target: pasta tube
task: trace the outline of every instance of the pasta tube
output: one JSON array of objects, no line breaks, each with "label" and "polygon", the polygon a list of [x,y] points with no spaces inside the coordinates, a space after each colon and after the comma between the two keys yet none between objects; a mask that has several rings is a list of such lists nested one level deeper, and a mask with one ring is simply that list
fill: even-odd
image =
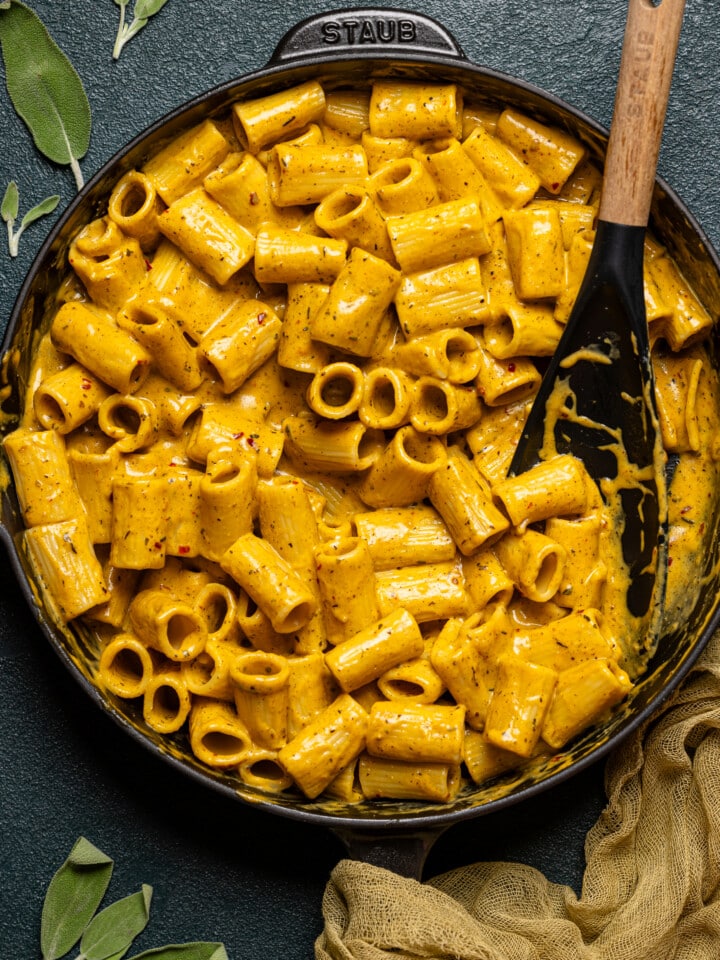
[{"label": "pasta tube", "polygon": [[404,762],[459,764],[462,758],[464,731],[465,707],[457,705],[401,703],[379,701],[371,707],[367,729],[367,750],[370,755]]},{"label": "pasta tube", "polygon": [[74,487],[64,439],[58,432],[51,430],[34,431],[24,427],[20,427],[5,437],[3,446],[11,467],[21,512],[27,527],[70,520],[82,514],[82,504]]},{"label": "pasta tube", "polygon": [[570,455],[558,455],[538,464],[526,472],[517,476],[510,477],[493,487],[493,494],[502,505],[516,528],[523,529],[528,525],[553,517],[578,515],[583,513],[588,503],[588,477],[582,461]]},{"label": "pasta tube", "polygon": [[112,499],[113,503],[111,541],[111,562],[115,567],[139,570],[163,568],[165,561],[168,520],[167,513],[168,486],[163,479],[151,477],[116,476],[112,482]]},{"label": "pasta tube", "polygon": [[226,284],[254,255],[255,237],[244,227],[232,218],[202,187],[198,187],[173,202],[158,218],[159,226],[163,234],[180,249],[191,262],[207,273],[220,285]]},{"label": "pasta tube", "polygon": [[567,552],[562,546],[543,534],[528,528],[524,533],[509,532],[495,544],[494,548],[499,560],[522,594],[531,600],[543,603],[548,601],[555,595],[562,581]]},{"label": "pasta tube", "polygon": [[208,638],[203,651],[191,660],[182,662],[181,667],[182,677],[189,692],[194,696],[232,702],[234,698],[234,688],[230,676],[230,668],[238,651],[230,644]]},{"label": "pasta tube", "polygon": [[129,620],[134,633],[142,642],[163,654],[168,660],[180,662],[192,659],[203,651],[207,638],[207,630],[201,618],[190,605],[161,590],[146,589],[137,594],[129,608]]},{"label": "pasta tube", "polygon": [[314,204],[318,203],[335,190],[351,184],[361,184],[367,177],[367,158],[359,145],[342,145],[322,144],[301,146],[290,143],[286,144],[281,143],[272,148],[268,163],[268,176],[272,201],[279,207]]},{"label": "pasta tube", "polygon": [[565,262],[560,218],[555,208],[535,205],[505,214],[504,219],[508,253],[508,260],[517,296],[523,300],[529,300],[558,297],[562,293],[565,276]]},{"label": "pasta tube", "polygon": [[279,794],[292,787],[292,778],[282,769],[277,758],[277,751],[271,751],[253,747],[250,752],[238,765],[238,776],[245,785],[264,793]]},{"label": "pasta tube", "polygon": [[312,339],[311,331],[313,318],[324,302],[330,290],[329,285],[316,283],[287,284],[287,303],[278,346],[278,361],[284,367],[305,373],[315,374],[329,362],[330,347]]},{"label": "pasta tube", "polygon": [[183,680],[179,665],[173,664],[166,668],[157,670],[149,680],[144,692],[142,711],[144,720],[148,727],[161,734],[175,733],[183,727],[189,716],[192,704],[192,698]]},{"label": "pasta tube", "polygon": [[317,715],[330,705],[338,692],[335,682],[326,665],[324,657],[319,651],[304,655],[287,657],[288,673],[288,710],[287,717],[288,739],[292,739]]},{"label": "pasta tube", "polygon": [[358,536],[367,544],[374,568],[378,570],[391,569],[410,564],[439,562],[453,559],[455,555],[455,543],[446,525],[434,508],[421,504],[411,506],[383,508],[354,515],[353,519]]},{"label": "pasta tube", "polygon": [[287,139],[300,132],[309,124],[322,118],[326,107],[326,98],[322,86],[316,81],[309,81],[292,88],[248,101],[234,104],[232,109],[235,130],[240,140],[246,144],[251,153],[256,153],[274,142]]},{"label": "pasta tube", "polygon": [[305,625],[315,610],[316,600],[311,590],[295,570],[271,545],[252,533],[247,533],[238,538],[220,560],[221,565],[248,594],[268,617],[277,633],[293,633]]},{"label": "pasta tube", "polygon": [[282,324],[276,313],[266,304],[257,300],[247,300],[241,302],[231,311],[210,327],[198,346],[198,352],[218,376],[226,394],[234,393],[275,351]]},{"label": "pasta tube", "polygon": [[250,737],[242,722],[228,703],[198,699],[192,705],[188,719],[190,747],[197,758],[211,767],[218,768],[234,767],[247,758],[253,748]]},{"label": "pasta tube", "polygon": [[[384,217],[396,216],[426,209],[438,203],[439,199],[436,186],[431,177],[418,160],[409,156],[390,160],[378,168],[369,179],[369,189]],[[391,246],[391,252],[394,261],[394,254]]]},{"label": "pasta tube", "polygon": [[445,685],[428,658],[423,655],[400,664],[386,671],[377,679],[377,685],[380,692],[387,700],[398,701],[408,700],[419,703],[434,703],[445,693]]},{"label": "pasta tube", "polygon": [[481,364],[481,351],[474,336],[466,330],[459,328],[450,328],[425,335],[414,337],[398,345],[392,352],[392,358],[401,368],[419,377],[428,376],[455,384],[467,384],[478,375]]},{"label": "pasta tube", "polygon": [[208,119],[178,137],[145,163],[142,171],[154,185],[156,190],[168,206],[201,184],[204,178],[216,167],[220,164],[230,151],[230,145],[216,124]]},{"label": "pasta tube", "polygon": [[408,420],[412,401],[413,380],[401,370],[379,365],[369,370],[364,374],[362,395],[358,413],[359,419],[369,428],[382,430],[391,429],[405,424]]},{"label": "pasta tube", "polygon": [[326,664],[343,690],[348,693],[378,678],[389,669],[405,661],[419,656],[424,648],[423,639],[416,621],[407,611],[399,608],[343,642],[326,654]]},{"label": "pasta tube", "polygon": [[411,424],[398,429],[384,451],[374,462],[358,488],[358,493],[364,502],[370,506],[379,508],[408,506],[418,502],[425,497],[430,476],[446,462],[446,449],[438,437],[421,434]]},{"label": "pasta tube", "polygon": [[373,351],[383,318],[394,297],[400,281],[400,273],[385,261],[355,246],[332,286],[326,300],[312,319],[311,329],[312,337],[332,347],[363,357],[370,356]]},{"label": "pasta tube", "polygon": [[529,757],[536,748],[557,682],[557,674],[548,668],[527,662],[511,656],[502,656],[498,663],[497,677],[492,698],[488,709],[484,733],[489,743],[517,754],[522,757]]},{"label": "pasta tube", "polygon": [[374,622],[379,618],[370,552],[364,540],[356,537],[349,537],[318,545],[315,549],[316,570],[328,640],[333,644],[343,643]]},{"label": "pasta tube", "polygon": [[454,329],[477,325],[489,319],[488,295],[478,257],[471,257],[403,276],[395,300],[395,305],[402,330],[408,339],[450,328]]},{"label": "pasta tube", "polygon": [[428,376],[419,377],[414,386],[410,414],[411,425],[422,434],[444,435],[470,427],[478,421],[482,414],[482,405],[474,386],[460,386]]},{"label": "pasta tube", "polygon": [[349,246],[344,239],[333,239],[266,223],[258,231],[255,242],[254,263],[254,274],[260,284],[281,283],[332,283],[339,275],[345,264]]},{"label": "pasta tube", "polygon": [[258,486],[258,517],[262,536],[287,561],[306,583],[316,602],[314,612],[308,621],[298,632],[295,647],[297,653],[309,653],[326,647],[326,636],[314,552],[315,548],[320,542],[318,527],[306,486],[293,478],[277,477]]},{"label": "pasta tube", "polygon": [[349,185],[328,194],[314,210],[314,219],[317,226],[329,236],[346,242],[349,248],[359,247],[388,262],[395,263],[384,217],[373,197],[365,187]]},{"label": "pasta tube", "polygon": [[52,341],[58,349],[70,355],[106,384],[122,394],[129,394],[138,388],[150,372],[151,354],[128,333],[118,328],[109,317],[90,308],[79,302],[72,301],[62,305],[54,317],[51,328]]},{"label": "pasta tube", "polygon": [[403,271],[409,273],[426,270],[440,265],[480,256],[487,253],[492,248],[484,218],[476,199],[464,198],[433,206],[427,209],[391,217],[387,220],[388,231],[394,254]]},{"label": "pasta tube", "polygon": [[629,676],[614,661],[597,659],[580,663],[562,672],[559,676],[554,696],[542,728],[542,738],[552,749],[559,749],[571,739],[590,726],[601,721],[612,707],[626,697],[632,686]]},{"label": "pasta tube", "polygon": [[465,588],[461,567],[455,561],[449,562],[412,565],[376,573],[376,590],[380,612],[383,617],[399,606],[405,608],[419,623],[467,615],[469,611],[469,598]]},{"label": "pasta tube", "polygon": [[146,281],[147,267],[143,252],[138,241],[124,234],[109,217],[94,220],[81,229],[70,245],[68,261],[76,274],[82,282],[93,303],[99,308],[115,313]]},{"label": "pasta tube", "polygon": [[392,799],[430,801],[445,803],[451,802],[457,794],[461,783],[459,764],[405,762],[363,754],[359,760],[358,767],[359,781],[363,796],[367,799],[387,798]]},{"label": "pasta tube", "polygon": [[364,424],[353,420],[339,422],[319,420],[314,421],[300,416],[287,418],[283,423],[285,438],[285,451],[291,460],[306,470],[324,473],[358,473],[368,469],[380,456],[384,443],[383,434],[378,430],[366,428]]},{"label": "pasta tube", "polygon": [[114,445],[120,453],[132,452],[149,446],[157,437],[157,420],[155,408],[151,401],[131,395],[110,394],[100,405],[97,412],[98,425],[104,434],[115,441]]},{"label": "pasta tube", "polygon": [[151,653],[146,646],[130,633],[119,633],[108,643],[102,649],[98,663],[98,681],[102,687],[116,696],[126,699],[142,697],[154,672],[154,666]]},{"label": "pasta tube", "polygon": [[341,694],[333,703],[316,716],[291,740],[278,752],[278,760],[309,800],[317,797],[344,768],[364,750],[368,718],[366,711],[348,694]]},{"label": "pasta tube", "polygon": [[484,481],[472,463],[458,447],[450,447],[445,464],[433,473],[428,484],[428,494],[430,501],[443,519],[458,549],[466,556],[471,555],[484,545],[490,545],[500,538],[509,527],[509,523],[504,514],[499,511],[493,502],[490,488]]},{"label": "pasta tube", "polygon": [[222,445],[213,449],[208,456],[205,473],[199,483],[199,522],[203,554],[213,561],[219,561],[223,554],[241,535],[252,532],[253,521],[257,511],[256,491],[257,485],[257,466],[254,458],[244,454],[235,447]]},{"label": "pasta tube", "polygon": [[108,594],[102,568],[95,554],[85,523],[80,519],[70,519],[62,522],[42,524],[26,530],[24,534],[24,543],[36,580],[43,588],[43,596],[50,607],[54,608],[64,622],[72,620],[104,602]]},{"label": "pasta tube", "polygon": [[323,418],[337,420],[346,418],[358,412],[363,395],[365,382],[363,372],[356,365],[346,361],[338,361],[325,366],[315,374],[307,390],[307,403],[311,410]]},{"label": "pasta tube", "polygon": [[146,292],[139,294],[118,314],[118,325],[146,348],[152,357],[154,370],[173,384],[177,389],[188,392],[196,390],[203,380],[203,373],[200,367],[198,354],[195,344],[190,342],[182,325],[173,315],[173,304],[169,299],[159,296],[149,288]]},{"label": "pasta tube", "polygon": [[492,692],[487,683],[487,671],[483,662],[482,652],[472,640],[470,632],[463,629],[463,624],[459,619],[453,618],[446,621],[430,649],[430,663],[456,701],[466,709],[465,718],[468,725],[477,730],[483,729]]},{"label": "pasta tube", "polygon": [[39,423],[44,429],[53,429],[65,436],[93,417],[110,392],[100,379],[78,363],[74,363],[49,377],[39,384],[33,395],[33,408]]},{"label": "pasta tube", "polygon": [[277,654],[259,651],[238,654],[230,666],[230,675],[234,688],[234,701],[238,716],[245,725],[255,745],[268,749],[278,749],[287,741],[287,723],[289,699],[288,692],[289,668],[287,660]]},{"label": "pasta tube", "polygon": [[553,194],[559,194],[566,182],[585,157],[587,151],[577,139],[565,131],[542,123],[512,108],[505,108],[497,119],[496,132],[498,137],[515,151],[537,175],[543,188]]},{"label": "pasta tube", "polygon": [[369,110],[370,134],[380,137],[405,137],[418,140],[430,140],[453,136],[458,132],[462,114],[462,91],[454,84],[427,84],[410,81],[384,80],[375,80],[372,87]]},{"label": "pasta tube", "polygon": [[150,178],[139,170],[131,170],[120,179],[113,189],[108,202],[108,217],[116,223],[123,233],[137,240],[144,252],[152,252],[158,244],[161,236],[157,221],[158,215],[164,206]]},{"label": "pasta tube", "polygon": [[518,155],[499,139],[488,132],[482,125],[478,125],[463,142],[463,147],[501,202],[508,209],[520,209],[534,197],[540,186],[540,177],[519,159]]},{"label": "pasta tube", "polygon": [[501,205],[485,179],[456,138],[450,138],[416,148],[415,155],[431,174],[438,187],[440,201],[445,202],[471,196],[476,196],[486,223],[490,224],[495,222],[502,216],[503,210]]}]

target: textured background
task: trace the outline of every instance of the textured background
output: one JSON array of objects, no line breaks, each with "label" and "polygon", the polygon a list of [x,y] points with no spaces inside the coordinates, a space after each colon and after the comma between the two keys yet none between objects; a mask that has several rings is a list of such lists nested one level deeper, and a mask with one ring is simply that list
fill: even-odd
[{"label": "textured background", "polygon": [[[193,939],[223,940],[231,960],[308,958],[321,924],[321,896],[328,873],[344,850],[328,832],[246,809],[185,781],[128,739],[88,701],[52,653],[15,588],[5,555],[0,558],[0,957],[36,957],[42,898],[50,876],[82,833],[117,861],[111,892],[116,899],[149,882],[156,889],[150,924],[136,949]],[[30,0],[31,4],[76,66],[89,95],[94,124],[91,148],[81,164],[87,179],[134,134],[195,94],[262,66],[287,28],[309,14],[338,7],[338,3],[254,0],[172,0],[125,49],[118,63],[111,59],[118,10],[111,0]],[[431,1],[405,5],[438,18],[451,30],[469,59],[538,84],[609,125],[625,12],[625,0],[475,0],[471,3]],[[450,829],[436,844],[427,862],[426,876],[482,859],[521,860],[581,890],[584,836],[603,806],[602,768],[598,765],[534,801]],[[718,247],[720,216],[717,206],[718,131],[720,7],[716,0],[689,0],[659,168]],[[19,183],[22,212],[52,192],[62,194],[60,210],[74,195],[72,176],[39,156],[0,85],[0,193],[11,178]],[[16,294],[53,219],[42,220],[24,234],[18,259],[11,261],[0,239],[0,332],[5,328]]]}]

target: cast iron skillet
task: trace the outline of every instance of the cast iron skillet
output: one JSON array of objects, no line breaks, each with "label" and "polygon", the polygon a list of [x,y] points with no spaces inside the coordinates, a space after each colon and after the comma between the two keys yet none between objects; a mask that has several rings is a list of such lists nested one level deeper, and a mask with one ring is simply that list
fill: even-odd
[{"label": "cast iron skillet", "polygon": [[[410,11],[370,8],[329,12],[302,21],[285,35],[265,68],[214,89],[159,120],[110,160],[76,197],[47,238],[18,296],[1,351],[8,356],[5,375],[10,387],[2,420],[10,430],[26,390],[34,345],[49,321],[54,297],[65,269],[68,244],[81,225],[104,213],[111,188],[123,173],[139,165],[181,130],[220,112],[235,100],[256,97],[315,77],[329,88],[366,84],[370,78],[387,76],[457,82],[474,98],[509,104],[577,134],[595,157],[602,158],[607,132],[588,117],[558,99],[522,81],[469,62],[452,36],[437,21]],[[714,504],[712,528],[707,531],[707,554],[696,573],[697,591],[689,616],[663,636],[646,675],[606,725],[590,730],[555,755],[542,758],[485,786],[464,791],[452,804],[381,801],[357,804],[261,794],[226,775],[204,768],[192,757],[181,735],[173,739],[147,731],[134,704],[108,696],[92,683],[96,653],[89,633],[55,625],[34,585],[22,547],[22,521],[12,484],[3,492],[0,531],[14,572],[40,626],[55,651],[89,696],[134,738],[182,772],[224,794],[264,811],[331,828],[344,840],[351,855],[418,878],[432,841],[452,824],[514,804],[556,784],[600,759],[658,708],[688,672],[720,619],[718,596],[720,544],[717,534],[720,504]],[[663,241],[712,316],[720,314],[720,262],[698,224],[667,184],[657,179],[650,229]]]}]

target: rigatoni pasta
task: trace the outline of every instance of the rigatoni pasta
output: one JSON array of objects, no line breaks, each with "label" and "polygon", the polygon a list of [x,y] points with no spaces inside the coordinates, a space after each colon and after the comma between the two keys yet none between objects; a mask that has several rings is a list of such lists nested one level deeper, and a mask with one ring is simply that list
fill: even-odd
[{"label": "rigatoni pasta", "polygon": [[[49,316],[19,426],[3,440],[25,523],[24,547],[53,614],[71,627],[80,617],[97,639],[97,682],[112,696],[134,703],[148,730],[185,739],[196,760],[251,790],[354,803],[364,798],[450,803],[462,789],[505,774],[539,753],[559,749],[605,718],[632,689],[646,662],[627,656],[605,601],[618,597],[617,534],[601,493],[572,455],[548,456],[521,477],[506,474],[544,365],[561,336],[592,248],[600,173],[576,137],[502,104],[469,103],[459,86],[382,79],[353,89],[328,89],[314,80],[243,102],[181,134],[114,185],[106,213],[81,228],[70,246],[67,295]],[[704,344],[713,322],[662,247],[648,240],[645,296],[652,330],[657,402],[664,446],[679,459],[671,494],[671,544],[681,545],[707,490],[686,482],[693,465],[717,460],[718,384]]]}]

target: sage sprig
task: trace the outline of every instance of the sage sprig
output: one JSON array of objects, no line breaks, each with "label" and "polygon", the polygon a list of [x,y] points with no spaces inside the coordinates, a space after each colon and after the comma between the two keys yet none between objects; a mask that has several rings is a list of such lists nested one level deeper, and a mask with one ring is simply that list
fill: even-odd
[{"label": "sage sprig", "polygon": [[113,51],[113,59],[118,59],[124,46],[139,32],[144,28],[150,18],[161,10],[168,0],[135,0],[131,23],[126,23],[126,10],[128,6],[129,0],[113,0],[120,9],[119,24]]},{"label": "sage sprig", "polygon": [[44,25],[35,13],[18,0],[5,0],[0,6],[0,42],[4,62],[7,88],[15,110],[27,125],[39,150],[52,161],[71,167],[78,190],[84,184],[79,162],[89,147],[91,128],[90,106],[81,81],[73,66],[51,37]]},{"label": "sage sprig", "polygon": [[16,230],[15,225],[19,212],[19,192],[16,182],[11,180],[8,184],[0,208],[0,214],[7,225],[8,241],[8,251],[11,257],[16,257],[19,249],[19,241],[22,234],[29,225],[40,218],[53,212],[60,201],[60,195],[49,196],[33,207],[24,215]]},{"label": "sage sprig", "polygon": [[[78,944],[80,951],[74,960],[121,960],[148,923],[153,889],[144,883],[140,890],[113,903],[97,912],[110,883],[114,862],[84,837],[80,837],[50,882],[44,900],[41,918],[40,944],[43,960],[59,960]],[[173,944],[150,949],[134,956],[129,960],[228,960],[224,945],[216,942],[191,942],[182,944]]]}]

